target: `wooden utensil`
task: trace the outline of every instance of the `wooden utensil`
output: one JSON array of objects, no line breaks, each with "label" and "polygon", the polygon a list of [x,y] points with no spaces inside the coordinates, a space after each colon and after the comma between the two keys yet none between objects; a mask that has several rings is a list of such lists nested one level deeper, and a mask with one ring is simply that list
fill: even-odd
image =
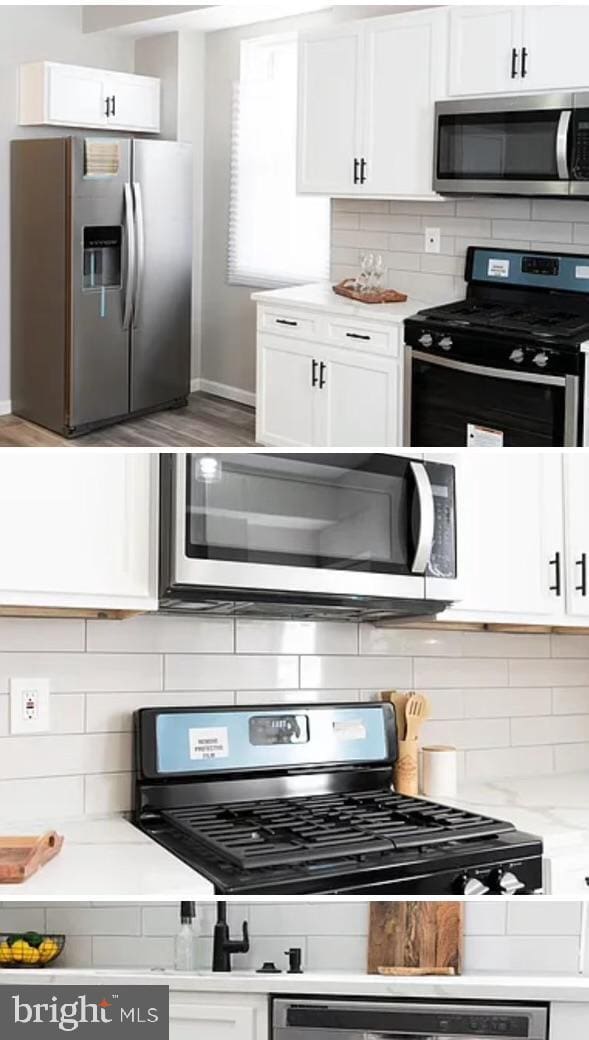
[{"label": "wooden utensil", "polygon": [[454,976],[457,974],[454,968],[450,967],[446,968],[415,968],[401,967],[399,968],[379,966],[377,974],[384,976],[408,977],[431,976]]},{"label": "wooden utensil", "polygon": [[61,850],[64,839],[53,830],[43,835],[22,837],[14,836],[0,837],[0,884],[17,884],[23,882],[58,854]]},{"label": "wooden utensil", "polygon": [[368,974],[375,974],[390,966],[395,971],[402,969],[427,969],[428,974],[432,969],[452,969],[455,974],[460,974],[462,961],[463,933],[463,904],[455,902],[372,902],[370,909],[370,922],[368,946]]},{"label": "wooden utensil", "polygon": [[406,729],[406,741],[417,740],[422,726],[429,716],[429,703],[427,698],[422,694],[413,693],[409,697],[405,707]]},{"label": "wooden utensil", "polygon": [[400,742],[405,739],[406,725],[405,711],[408,698],[408,694],[397,691],[385,691],[380,694],[382,700],[387,701],[393,705],[395,713],[397,732],[397,738]]}]

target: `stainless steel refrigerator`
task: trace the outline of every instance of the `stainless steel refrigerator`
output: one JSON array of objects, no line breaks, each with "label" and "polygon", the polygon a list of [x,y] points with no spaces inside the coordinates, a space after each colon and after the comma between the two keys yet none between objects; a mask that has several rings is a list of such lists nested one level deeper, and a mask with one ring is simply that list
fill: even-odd
[{"label": "stainless steel refrigerator", "polygon": [[11,142],[12,412],[70,437],[126,417],[185,403],[190,387],[193,208],[191,145],[168,141],[69,137]]}]

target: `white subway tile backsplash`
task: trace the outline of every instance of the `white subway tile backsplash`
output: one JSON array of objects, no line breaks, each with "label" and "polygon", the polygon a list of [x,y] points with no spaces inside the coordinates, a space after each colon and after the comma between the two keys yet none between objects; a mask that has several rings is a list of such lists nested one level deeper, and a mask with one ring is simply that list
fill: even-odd
[{"label": "white subway tile backsplash", "polygon": [[231,618],[204,619],[187,617],[175,617],[154,615],[129,619],[125,621],[89,621],[87,631],[87,651],[151,653],[232,653],[234,649],[234,624]]},{"label": "white subway tile backsplash", "polygon": [[543,221],[539,223],[534,221],[503,219],[495,219],[492,223],[492,236],[500,238],[520,238],[529,240],[541,238],[546,242],[561,243],[571,243],[573,230],[572,223]]},{"label": "white subway tile backsplash", "polygon": [[83,620],[61,619],[2,618],[0,622],[0,651],[20,652],[33,651],[72,652],[85,650],[85,624]]},{"label": "white subway tile backsplash", "polygon": [[[422,689],[431,697],[433,713],[424,733],[425,742],[457,744],[465,777],[479,780],[503,775],[522,776],[589,768],[589,642],[587,637],[439,630],[430,626],[381,629],[350,624],[161,617],[118,622],[75,622],[73,627],[20,620],[15,628],[0,620],[0,645],[5,646],[12,630],[18,650],[0,651],[0,690],[7,689],[10,676],[37,675],[49,677],[52,691],[52,734],[27,737],[9,735],[8,695],[0,692],[0,801],[17,806],[23,819],[53,814],[57,804],[63,817],[129,811],[132,803],[132,714],[141,707],[358,702],[377,698],[380,689]],[[69,639],[77,649],[63,650]]]},{"label": "white subway tile backsplash", "polygon": [[[179,904],[83,904],[25,905],[0,905],[0,931],[33,929],[66,934],[66,947],[60,965],[84,968],[172,968],[174,941],[179,925]],[[581,922],[581,902],[523,900],[509,902],[500,900],[472,901],[465,906],[464,971],[472,972],[576,974]],[[230,904],[228,917],[232,933],[239,933],[243,919],[249,922],[252,947],[247,955],[235,955],[235,970],[255,970],[267,959],[285,971],[287,964],[286,950],[291,946],[301,946],[305,970],[319,972],[367,972],[368,902],[329,902],[253,903]],[[211,969],[213,925],[217,914],[214,903],[197,904],[198,968]]]}]

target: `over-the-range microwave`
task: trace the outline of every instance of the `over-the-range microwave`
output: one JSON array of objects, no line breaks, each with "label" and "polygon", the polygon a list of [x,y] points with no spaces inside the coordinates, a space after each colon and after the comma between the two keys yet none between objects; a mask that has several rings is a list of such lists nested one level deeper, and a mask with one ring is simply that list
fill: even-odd
[{"label": "over-the-range microwave", "polygon": [[435,105],[434,189],[443,194],[589,196],[589,93],[561,93],[468,98],[439,102]]},{"label": "over-the-range microwave", "polygon": [[160,592],[161,609],[245,616],[378,620],[436,615],[457,597],[456,475],[454,466],[417,457],[363,453],[304,453],[234,452],[164,454],[161,459],[161,517]]}]

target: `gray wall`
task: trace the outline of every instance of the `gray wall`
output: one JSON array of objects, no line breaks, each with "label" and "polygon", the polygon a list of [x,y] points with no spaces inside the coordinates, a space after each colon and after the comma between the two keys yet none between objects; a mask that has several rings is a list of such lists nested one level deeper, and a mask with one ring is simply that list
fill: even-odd
[{"label": "gray wall", "polygon": [[17,70],[20,63],[44,60],[111,68],[122,71],[133,71],[133,44],[131,40],[105,36],[84,36],[81,29],[81,9],[76,6],[29,7],[25,6],[1,6],[0,11],[0,310],[0,412],[6,411],[10,397],[10,201],[9,178],[9,142],[13,137],[44,136],[58,136],[68,131],[17,127]]},{"label": "gray wall", "polygon": [[[387,14],[392,8],[339,5],[329,11],[288,19],[217,32],[207,36],[205,95],[206,99],[204,192],[206,203],[204,220],[203,334],[202,379],[252,393],[255,389],[255,308],[250,299],[252,289],[228,285],[226,277],[230,173],[232,111],[232,87],[239,78],[241,40],[281,32],[300,31],[328,25],[337,20]],[[396,7],[397,13],[412,7]]]}]

